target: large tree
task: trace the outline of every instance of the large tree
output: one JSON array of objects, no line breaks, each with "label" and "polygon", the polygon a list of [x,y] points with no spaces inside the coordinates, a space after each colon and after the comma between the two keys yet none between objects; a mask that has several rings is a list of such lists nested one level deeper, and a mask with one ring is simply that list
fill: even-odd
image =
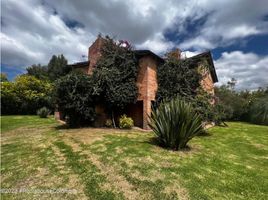
[{"label": "large tree", "polygon": [[43,66],[40,64],[34,64],[31,66],[26,68],[27,72],[27,74],[35,77],[38,79],[47,80],[48,78],[48,73],[47,66]]},{"label": "large tree", "polygon": [[54,81],[59,78],[67,74],[71,71],[71,68],[67,65],[68,61],[67,60],[63,55],[58,55],[60,56],[53,55],[48,64],[48,69],[47,67],[49,79],[52,81]]},{"label": "large tree", "polygon": [[94,121],[95,117],[95,101],[98,94],[98,89],[94,88],[92,77],[78,72],[73,72],[57,80],[55,86],[55,99],[59,110],[65,114],[67,118],[67,123],[72,127],[78,126],[84,124],[89,124]]},{"label": "large tree", "polygon": [[197,90],[200,86],[201,75],[198,71],[198,69],[192,66],[192,61],[188,59],[186,60],[179,60],[172,57],[168,57],[165,62],[165,63],[159,66],[158,67],[157,75],[158,83],[157,100],[160,101],[163,99],[170,99],[176,96],[183,97],[193,97],[197,94]]},{"label": "large tree", "polygon": [[5,82],[1,83],[1,108],[2,114],[36,114],[37,109],[45,106],[52,109],[52,103],[51,99],[52,93],[52,86],[49,82],[35,78],[34,76],[24,75],[16,77],[15,82]]},{"label": "large tree", "polygon": [[5,73],[1,73],[1,78],[0,76],[1,82],[8,82],[8,79],[6,74]]},{"label": "large tree", "polygon": [[94,83],[101,89],[101,95],[103,102],[107,109],[110,113],[113,119],[113,113],[115,109],[123,109],[127,104],[133,103],[137,100],[138,90],[136,84],[138,69],[138,62],[133,51],[132,47],[126,42],[120,41],[122,42],[116,43],[112,38],[106,37],[104,41],[104,44],[101,50],[102,55],[100,59],[98,60],[96,68],[94,69],[93,76]]}]

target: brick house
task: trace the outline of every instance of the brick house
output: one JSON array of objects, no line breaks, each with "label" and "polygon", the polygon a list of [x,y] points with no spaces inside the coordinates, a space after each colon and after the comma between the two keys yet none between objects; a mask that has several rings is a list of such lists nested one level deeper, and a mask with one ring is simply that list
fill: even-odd
[{"label": "brick house", "polygon": [[[161,63],[165,62],[165,60],[149,50],[136,50],[135,53],[138,59],[139,66],[139,70],[137,80],[138,94],[137,103],[127,106],[125,110],[114,114],[116,119],[122,114],[126,114],[134,120],[134,125],[140,127],[144,129],[149,129],[148,122],[149,119],[148,116],[151,112],[152,105],[155,100],[157,90],[158,86],[157,81],[157,68]],[[212,57],[210,52],[208,51],[187,59],[193,59],[196,66],[201,68],[205,61],[210,67],[208,68],[211,70],[205,70],[201,71],[203,78],[201,82],[202,87],[207,91],[212,94],[214,94],[214,83],[218,81],[213,62]],[[89,47],[88,52],[88,61],[76,63],[69,65],[75,70],[80,70],[87,74],[92,74],[97,62],[101,55],[101,49],[104,38],[98,37],[94,43]],[[104,109],[103,105],[96,106],[97,119],[95,123],[96,126],[104,126],[105,122],[108,117]],[[181,54],[179,50],[172,53],[179,59]],[[56,118],[60,118],[60,114],[58,111],[56,114]]]}]

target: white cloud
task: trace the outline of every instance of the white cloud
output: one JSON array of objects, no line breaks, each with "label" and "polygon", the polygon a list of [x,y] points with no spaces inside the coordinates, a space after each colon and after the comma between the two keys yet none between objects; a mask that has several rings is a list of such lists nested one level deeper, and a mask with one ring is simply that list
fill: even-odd
[{"label": "white cloud", "polygon": [[10,66],[15,66],[23,68],[35,63],[47,64],[50,58],[54,54],[64,54],[70,62],[78,61],[81,57],[82,54],[87,54],[88,45],[95,37],[91,34],[80,28],[72,29],[66,26],[62,19],[57,15],[53,15],[53,12],[35,1],[26,1],[27,3],[20,1],[14,1],[11,0],[2,2],[3,15],[2,13],[3,23],[1,35],[1,63]]},{"label": "white cloud", "polygon": [[136,48],[141,49],[149,49],[156,53],[160,54],[164,52],[168,51],[174,47],[174,44],[171,42],[165,41],[165,40],[162,35],[158,34],[153,38],[147,40],[141,44],[136,46]]},{"label": "white cloud", "polygon": [[191,39],[185,41],[180,44],[180,47],[183,49],[193,48],[197,50],[201,51],[201,49],[210,49],[214,48],[214,44],[212,43],[208,40],[202,37],[199,37],[198,35],[198,37]]},{"label": "white cloud", "polygon": [[261,87],[268,86],[268,56],[259,56],[253,53],[244,53],[240,51],[234,51],[232,52],[224,52],[219,59],[215,61],[215,65],[219,80],[219,85],[225,84],[232,78],[237,79],[236,89],[240,90],[245,89],[255,89]]},{"label": "white cloud", "polygon": [[[198,50],[203,49],[212,49],[221,46],[227,46],[236,42],[237,42],[237,39],[241,39],[248,36],[260,34],[268,33],[268,22],[263,20],[263,17],[267,15],[268,11],[268,2],[265,0],[258,0],[254,1],[248,0],[240,0],[232,1],[234,0],[216,1],[205,1],[198,1],[198,4],[191,9],[190,21],[193,22],[196,20],[204,18],[203,24],[199,25],[196,33],[181,42],[182,49],[193,48]],[[181,26],[186,26],[190,22],[184,19],[184,17],[180,17],[177,19],[182,21]],[[182,27],[178,27],[179,35]]]},{"label": "white cloud", "polygon": [[192,57],[201,53],[200,51],[183,51],[181,54],[183,58],[188,58]]}]

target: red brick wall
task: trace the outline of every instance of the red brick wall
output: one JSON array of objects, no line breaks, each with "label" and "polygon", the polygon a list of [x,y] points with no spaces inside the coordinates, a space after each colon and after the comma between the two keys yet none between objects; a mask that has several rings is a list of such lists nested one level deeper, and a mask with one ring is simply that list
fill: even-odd
[{"label": "red brick wall", "polygon": [[201,87],[207,92],[212,95],[212,97],[210,101],[211,104],[215,104],[215,100],[214,95],[215,95],[214,88],[214,84],[211,74],[209,70],[206,66],[206,63],[201,63],[203,62],[199,63],[198,69],[202,76],[202,80],[200,82]]},{"label": "red brick wall", "polygon": [[202,80],[200,82],[201,87],[206,91],[211,94],[214,95],[214,84],[211,74],[209,70],[206,66],[206,64],[201,62],[198,67],[199,73],[201,73],[202,77]]},{"label": "red brick wall", "polygon": [[[158,86],[157,81],[157,67],[158,63],[152,56],[148,55],[140,58],[139,63],[139,70],[137,79],[138,95],[138,99],[139,103],[137,112],[134,112],[133,109],[137,109],[134,105],[127,108],[125,112],[130,116],[136,121],[135,125],[142,124],[143,129],[149,129],[148,124],[149,120],[148,116],[151,112],[151,102],[156,100],[155,98]],[[88,51],[88,55],[90,62],[88,69],[87,74],[92,74],[92,70],[95,68],[97,61],[101,56],[101,46],[103,45],[104,39],[99,36],[96,41],[90,46]],[[214,84],[211,75],[209,71],[204,71],[202,67],[204,63],[199,63],[200,72],[204,76],[200,83],[203,88],[210,93],[214,95]],[[105,120],[109,117],[105,114],[105,110],[100,106],[96,107],[97,114],[99,118],[96,124],[101,126],[105,124]],[[120,113],[116,113],[119,115],[116,117],[119,117]],[[137,116],[142,114],[142,117]]]},{"label": "red brick wall", "polygon": [[88,58],[90,62],[87,74],[92,74],[92,70],[95,68],[97,61],[101,56],[101,48],[104,42],[104,39],[100,37],[98,37],[96,41],[89,47],[88,54]]},{"label": "red brick wall", "polygon": [[151,101],[154,101],[155,99],[156,94],[158,86],[157,83],[157,61],[151,56],[143,56],[139,61],[139,71],[137,79],[138,95],[138,100],[142,100],[143,102],[143,128],[145,129],[149,129],[148,124],[149,120],[148,115],[150,115],[151,111]]}]

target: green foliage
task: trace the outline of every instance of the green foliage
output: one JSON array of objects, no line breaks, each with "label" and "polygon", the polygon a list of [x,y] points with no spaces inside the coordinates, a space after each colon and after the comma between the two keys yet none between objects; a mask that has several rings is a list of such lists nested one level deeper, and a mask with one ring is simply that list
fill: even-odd
[{"label": "green foliage", "polygon": [[6,74],[5,73],[1,73],[1,75],[0,80],[1,78],[0,82],[8,82],[8,79]]},{"label": "green foliage", "polygon": [[194,110],[192,106],[184,101],[176,98],[169,102],[163,101],[157,109],[152,112],[150,119],[150,123],[149,125],[152,129],[157,137],[158,141],[163,145],[172,149],[175,150],[186,148],[187,143],[195,136],[202,133],[203,130],[202,125],[202,121],[199,115]]},{"label": "green foliage", "polygon": [[110,128],[111,127],[113,126],[113,123],[111,119],[107,119],[105,123],[105,126]]},{"label": "green foliage", "polygon": [[[93,72],[92,76],[84,75],[76,73],[73,73],[62,78],[57,82],[55,91],[56,97],[56,101],[60,110],[66,115],[70,125],[73,126],[77,126],[80,124],[93,122],[95,118],[95,107],[96,99],[98,99],[100,103],[106,105],[106,109],[111,115],[113,118],[113,113],[115,109],[122,109],[127,105],[136,101],[137,97],[137,90],[136,81],[138,69],[138,64],[134,53],[129,45],[125,47],[113,41],[113,39],[107,37],[103,40],[104,44],[101,49],[102,57],[98,60],[97,65]],[[59,69],[58,64],[53,64],[59,58],[53,57],[48,65],[48,71],[50,75],[50,69]],[[51,67],[51,65],[55,65],[57,67]],[[52,78],[51,74],[49,78]]]},{"label": "green foliage", "polygon": [[268,125],[268,95],[265,97],[263,97],[258,99],[254,102],[253,102],[251,106],[250,105],[249,118],[250,122],[263,125]]},{"label": "green foliage", "polygon": [[1,102],[2,106],[1,108],[2,114],[35,114],[36,110],[44,106],[51,107],[52,102],[51,98],[52,92],[52,86],[49,82],[40,80],[32,76],[26,75],[21,75],[16,78],[14,82],[7,82],[1,83]]},{"label": "green foliage", "polygon": [[27,75],[30,75],[42,80],[49,80],[53,82],[59,78],[66,75],[67,74],[71,71],[71,67],[68,66],[66,58],[62,55],[57,55],[59,56],[53,55],[50,60],[47,66],[43,66],[39,64],[37,65],[35,64],[27,68]]},{"label": "green foliage", "polygon": [[216,86],[215,90],[215,94],[218,98],[219,99],[217,103],[217,104],[221,106],[223,114],[227,120],[241,120],[244,118],[248,111],[249,105],[249,101],[248,99],[241,96],[239,92],[237,92],[234,90],[230,89],[230,87],[229,87],[225,85],[222,86],[217,88]]},{"label": "green foliage", "polygon": [[[211,122],[217,121],[217,123],[221,123],[222,120],[216,108],[211,104],[213,97],[205,91],[200,87],[200,81],[202,77],[201,69],[196,67],[191,59],[182,60],[174,59],[171,55],[164,64],[158,67],[158,87],[157,98],[158,104],[163,99],[171,99],[178,96],[181,99],[183,99],[188,102],[191,102],[194,109],[201,117],[202,121]],[[206,67],[205,62],[204,63],[204,67]]]},{"label": "green foliage", "polygon": [[101,96],[104,101],[104,104],[107,105],[107,108],[110,112],[111,110],[124,108],[127,104],[136,102],[138,92],[136,84],[137,75],[138,71],[138,63],[134,53],[130,46],[124,47],[123,48],[120,44],[116,44],[111,38],[107,37],[104,40],[104,44],[101,51],[103,56],[98,60],[97,65],[93,72],[93,79],[96,87],[101,88]]},{"label": "green foliage", "polygon": [[179,98],[191,103],[196,112],[199,113],[203,121],[213,122],[215,115],[215,110],[211,104],[212,96],[203,90],[200,86],[200,82],[202,75],[199,70],[191,59],[181,60],[176,59],[172,56],[169,56],[164,64],[159,66],[157,74],[158,82],[157,100],[158,104],[164,99],[171,99],[178,96]]},{"label": "green foliage", "polygon": [[184,60],[179,60],[172,58],[168,58],[164,64],[158,67],[157,76],[158,83],[157,100],[161,102],[161,99],[170,99],[176,97],[174,96],[187,97],[192,97],[196,95],[196,91],[200,84],[201,75],[200,74],[196,68],[192,67],[192,61],[188,59]]},{"label": "green foliage", "polygon": [[215,88],[215,93],[218,99],[216,103],[216,108],[218,108],[218,112],[224,120],[231,120],[248,121],[254,123],[261,124],[265,124],[266,116],[266,105],[265,100],[267,100],[268,92],[268,88],[264,89],[265,88],[260,88],[255,91],[234,91],[236,81],[237,80],[233,79],[226,84],[228,85],[223,85]]},{"label": "green foliage", "polygon": [[127,117],[125,114],[121,116],[119,120],[119,127],[122,129],[131,129],[134,125],[134,123],[131,117]]},{"label": "green foliage", "polygon": [[12,82],[1,82],[1,114],[18,114],[20,109],[21,101],[17,95],[17,91],[14,85],[16,85]]},{"label": "green foliage", "polygon": [[55,97],[59,110],[63,112],[67,117],[67,122],[71,127],[80,126],[78,125],[88,124],[94,121],[96,115],[95,110],[95,101],[98,94],[98,88],[95,88],[92,79],[92,77],[81,73],[73,72],[61,78],[56,82],[55,91]]},{"label": "green foliage", "polygon": [[196,113],[197,112],[199,114],[202,120],[202,121],[209,122],[213,122],[214,120],[214,105],[210,104],[213,99],[212,95],[211,95],[202,89],[199,88],[197,94],[193,97],[188,97],[184,98],[187,102],[191,102],[192,105]]},{"label": "green foliage", "polygon": [[47,66],[41,66],[40,64],[36,65],[35,64],[31,66],[26,68],[27,72],[27,74],[35,77],[38,79],[43,80],[48,80],[48,75]]},{"label": "green foliage", "polygon": [[50,113],[50,110],[48,108],[44,107],[41,108],[37,110],[37,115],[41,118],[47,118]]},{"label": "green foliage", "polygon": [[59,78],[67,74],[72,70],[70,69],[72,68],[68,67],[66,58],[62,55],[57,55],[59,56],[53,55],[48,64],[47,70],[48,76],[51,81],[54,81]]}]

